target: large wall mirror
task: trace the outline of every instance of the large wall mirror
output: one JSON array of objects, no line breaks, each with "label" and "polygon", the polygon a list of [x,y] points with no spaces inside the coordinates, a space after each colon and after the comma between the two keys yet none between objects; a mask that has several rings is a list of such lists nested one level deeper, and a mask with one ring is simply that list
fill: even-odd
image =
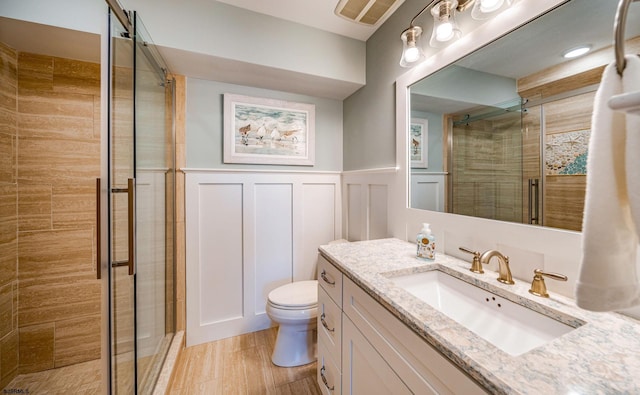
[{"label": "large wall mirror", "polygon": [[[410,207],[415,208],[580,231],[586,182],[586,159],[594,97],[604,66],[614,59],[613,40],[613,24],[618,1],[572,0],[452,64],[410,85],[410,124],[408,129],[410,172]],[[626,53],[640,53],[640,6],[632,5],[629,10],[626,37]],[[584,45],[591,50],[578,58],[563,58],[566,51]]]}]

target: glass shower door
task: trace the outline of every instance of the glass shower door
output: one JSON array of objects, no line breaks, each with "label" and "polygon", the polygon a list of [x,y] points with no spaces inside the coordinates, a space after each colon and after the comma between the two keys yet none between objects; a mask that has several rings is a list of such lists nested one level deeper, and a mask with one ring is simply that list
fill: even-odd
[{"label": "glass shower door", "polygon": [[135,152],[134,176],[136,180],[136,286],[136,356],[138,393],[151,393],[174,333],[173,279],[174,257],[174,185],[173,84],[166,76],[166,68],[138,15],[134,12],[135,44],[135,132],[134,136]]},{"label": "glass shower door", "polygon": [[109,278],[110,327],[110,377],[111,393],[120,394],[135,394],[136,377],[135,364],[135,260],[134,179],[134,115],[133,111],[134,97],[134,66],[133,43],[127,31],[114,15],[110,16],[110,74],[109,93],[110,97],[109,112],[109,218],[110,271]]},{"label": "glass shower door", "polygon": [[173,82],[166,77],[166,67],[135,12],[129,15],[132,20],[131,32],[126,30],[114,16],[110,18],[109,149],[109,201],[110,215],[109,234],[111,270],[109,274],[110,332],[110,379],[111,393],[122,394],[152,393],[174,333],[175,320],[174,305],[174,225],[175,221],[174,192],[175,173],[173,121],[174,107]]}]

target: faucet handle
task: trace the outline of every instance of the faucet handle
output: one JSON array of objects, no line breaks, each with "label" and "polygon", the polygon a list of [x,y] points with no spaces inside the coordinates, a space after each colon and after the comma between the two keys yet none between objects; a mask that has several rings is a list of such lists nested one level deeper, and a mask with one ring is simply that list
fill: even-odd
[{"label": "faucet handle", "polygon": [[466,253],[471,254],[474,256],[471,268],[469,270],[475,273],[479,273],[480,274],[484,273],[481,262],[480,261],[480,252],[476,251],[474,251],[465,247],[459,247],[459,251],[460,250]]},{"label": "faucet handle", "polygon": [[540,269],[534,269],[534,277],[529,292],[534,295],[547,298],[549,297],[544,280],[543,276],[545,276],[557,280],[562,281],[566,281],[568,280],[567,276],[561,274],[546,272]]}]

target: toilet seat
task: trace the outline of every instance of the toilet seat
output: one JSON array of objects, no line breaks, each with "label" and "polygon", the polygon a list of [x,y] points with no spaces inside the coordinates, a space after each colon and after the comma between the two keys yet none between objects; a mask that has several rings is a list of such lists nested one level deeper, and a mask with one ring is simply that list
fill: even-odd
[{"label": "toilet seat", "polygon": [[302,310],[312,308],[317,306],[317,280],[311,280],[307,281],[298,281],[281,286],[271,291],[268,295],[268,303],[274,307],[285,310]]}]

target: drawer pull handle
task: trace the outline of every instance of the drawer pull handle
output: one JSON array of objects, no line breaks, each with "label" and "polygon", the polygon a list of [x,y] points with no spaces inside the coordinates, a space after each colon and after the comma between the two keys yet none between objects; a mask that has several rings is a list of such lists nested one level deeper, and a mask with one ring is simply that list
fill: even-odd
[{"label": "drawer pull handle", "polygon": [[325,320],[325,313],[322,313],[320,317],[321,322],[325,329],[329,331],[330,332],[334,332],[335,330],[335,328],[330,329],[328,326],[327,322]]},{"label": "drawer pull handle", "polygon": [[326,388],[330,391],[334,391],[335,386],[332,386],[330,388],[327,380],[324,374],[325,370],[325,368],[323,365],[320,371],[321,378]]},{"label": "drawer pull handle", "polygon": [[335,281],[333,281],[329,280],[326,274],[326,271],[323,269],[321,273],[321,277],[327,284],[331,285],[335,285]]}]

